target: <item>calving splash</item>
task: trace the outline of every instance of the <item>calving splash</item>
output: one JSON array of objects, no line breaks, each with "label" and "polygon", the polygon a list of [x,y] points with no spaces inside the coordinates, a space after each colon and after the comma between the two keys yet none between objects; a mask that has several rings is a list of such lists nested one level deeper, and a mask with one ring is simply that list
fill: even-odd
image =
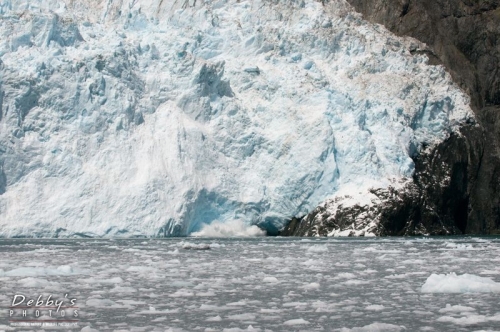
[{"label": "calving splash", "polygon": [[196,237],[244,237],[265,236],[266,232],[255,225],[249,225],[241,220],[233,220],[235,221],[224,222],[214,221],[209,224],[204,224],[200,230],[196,232],[191,233],[190,235]]},{"label": "calving splash", "polygon": [[381,188],[409,181],[415,169],[411,156],[423,147],[442,141],[471,116],[467,98],[441,66],[429,66],[425,55],[412,55],[410,51],[426,48],[418,41],[396,37],[382,27],[365,22],[343,1],[176,1],[148,0],[140,1],[0,0],[0,128],[0,236],[111,236],[211,234],[253,233],[257,228],[245,229],[253,224],[273,232],[279,230],[287,219],[308,213],[326,199],[347,195],[358,197],[370,188]]}]

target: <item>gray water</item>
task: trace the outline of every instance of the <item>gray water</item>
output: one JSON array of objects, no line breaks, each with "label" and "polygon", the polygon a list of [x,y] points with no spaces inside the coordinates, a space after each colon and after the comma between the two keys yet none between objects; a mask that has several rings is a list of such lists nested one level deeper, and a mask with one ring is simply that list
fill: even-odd
[{"label": "gray water", "polygon": [[[67,299],[74,298],[78,308],[77,327],[44,328],[45,330],[104,331],[394,331],[459,331],[500,330],[500,294],[495,292],[479,293],[422,293],[421,288],[431,274],[466,273],[488,278],[500,283],[500,238],[395,238],[337,239],[260,238],[242,239],[185,239],[118,240],[91,239],[57,240],[0,239],[0,307],[0,330],[22,330],[10,325],[9,308],[15,294],[23,294],[26,298],[47,297],[60,298],[67,294]],[[186,249],[199,244],[210,244],[210,250]],[[69,316],[74,308],[65,308]],[[47,313],[42,310],[43,318],[48,319]],[[38,331],[43,328],[30,328]]]}]

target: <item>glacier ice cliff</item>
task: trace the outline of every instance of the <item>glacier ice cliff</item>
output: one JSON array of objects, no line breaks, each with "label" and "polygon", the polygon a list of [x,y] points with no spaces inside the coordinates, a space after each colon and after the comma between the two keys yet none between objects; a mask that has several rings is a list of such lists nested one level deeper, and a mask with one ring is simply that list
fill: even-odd
[{"label": "glacier ice cliff", "polygon": [[403,187],[411,182],[415,169],[414,156],[459,133],[460,125],[474,121],[467,95],[459,89],[442,66],[429,65],[427,56],[414,50],[426,50],[426,45],[414,39],[395,36],[381,26],[366,22],[344,1],[242,1],[84,0],[0,0],[0,236],[153,236],[188,235],[211,223],[257,225],[274,233],[283,227],[287,219],[307,214],[327,199],[347,196],[354,202],[369,200],[372,190]]}]

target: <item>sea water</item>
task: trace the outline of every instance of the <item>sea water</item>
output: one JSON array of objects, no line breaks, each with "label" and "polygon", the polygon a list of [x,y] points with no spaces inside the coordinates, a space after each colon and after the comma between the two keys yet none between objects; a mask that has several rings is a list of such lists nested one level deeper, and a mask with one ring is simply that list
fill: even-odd
[{"label": "sea water", "polygon": [[[65,320],[73,324],[69,327],[31,327],[27,330],[120,331],[477,331],[500,330],[500,238],[455,237],[451,238],[261,238],[96,239],[1,239],[0,247],[0,330],[17,330],[16,321]],[[54,309],[49,318],[47,300],[48,296],[65,301],[58,312]],[[40,317],[33,317],[37,299],[42,302]],[[25,318],[20,307],[28,307]],[[23,304],[13,303],[15,295],[18,303],[25,297]],[[31,306],[26,304],[33,299]]]}]

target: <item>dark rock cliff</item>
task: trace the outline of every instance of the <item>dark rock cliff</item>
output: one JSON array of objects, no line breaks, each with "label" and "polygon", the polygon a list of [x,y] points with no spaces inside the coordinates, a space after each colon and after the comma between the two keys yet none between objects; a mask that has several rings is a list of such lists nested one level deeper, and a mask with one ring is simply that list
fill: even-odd
[{"label": "dark rock cliff", "polygon": [[334,229],[352,229],[352,233],[366,228],[372,220],[380,221],[370,232],[380,235],[455,234],[500,234],[500,0],[347,0],[367,20],[384,25],[394,33],[415,38],[427,44],[426,52],[432,64],[442,64],[449,70],[453,78],[471,96],[471,105],[476,115],[477,123],[469,124],[438,146],[414,156],[416,168],[412,183],[401,189],[376,190],[372,191],[380,203],[373,207],[359,206],[344,208],[340,204],[333,214],[327,210],[328,204],[338,204],[327,201],[301,219],[295,219],[282,231],[283,235],[311,236],[328,234]]}]

